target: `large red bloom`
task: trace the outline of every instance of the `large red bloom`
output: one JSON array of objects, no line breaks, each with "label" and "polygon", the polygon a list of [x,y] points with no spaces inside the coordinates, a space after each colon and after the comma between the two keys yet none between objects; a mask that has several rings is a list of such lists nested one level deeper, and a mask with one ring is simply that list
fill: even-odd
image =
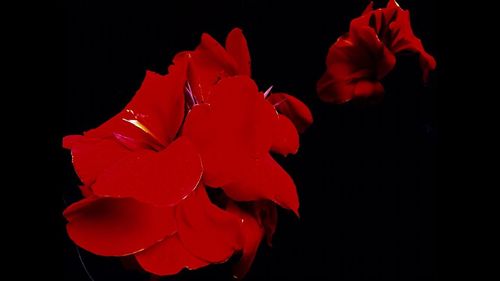
[{"label": "large red bloom", "polygon": [[[176,56],[166,76],[147,72],[143,83],[130,103],[118,114],[102,125],[81,135],[72,135],[64,138],[63,146],[71,150],[75,169],[83,184],[82,191],[85,198],[69,206],[64,213],[68,221],[67,230],[71,239],[82,248],[99,255],[110,256],[124,256],[133,255],[144,270],[157,275],[172,275],[185,268],[194,269],[228,260],[235,252],[242,251],[242,257],[235,266],[235,276],[242,276],[248,271],[263,236],[270,242],[276,225],[276,204],[298,213],[299,203],[293,180],[271,156],[270,151],[285,155],[296,153],[299,147],[298,130],[303,131],[312,121],[312,116],[306,105],[288,94],[261,93],[250,77],[250,57],[244,36],[238,28],[229,33],[225,49],[207,34],[203,34],[201,44],[193,51],[182,52]],[[219,188],[224,192],[211,196]]]},{"label": "large red bloom", "polygon": [[349,32],[341,37],[331,46],[326,60],[327,70],[318,82],[317,89],[320,98],[326,102],[343,103],[358,97],[368,97],[383,94],[384,88],[380,82],[395,66],[397,54],[405,51],[419,54],[424,81],[426,80],[429,72],[437,66],[434,58],[425,51],[421,42],[412,32],[409,12],[400,8],[395,0],[389,0],[386,8],[373,10],[373,3],[370,3],[361,16],[351,21]]}]

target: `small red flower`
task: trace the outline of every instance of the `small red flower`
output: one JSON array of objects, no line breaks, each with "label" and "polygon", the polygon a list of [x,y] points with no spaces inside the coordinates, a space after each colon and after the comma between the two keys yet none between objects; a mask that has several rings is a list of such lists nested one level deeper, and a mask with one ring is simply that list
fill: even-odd
[{"label": "small red flower", "polygon": [[396,55],[404,51],[416,53],[420,56],[420,65],[422,69],[424,82],[427,78],[429,71],[435,69],[436,65],[434,58],[425,51],[421,42],[412,32],[409,12],[400,8],[395,0],[389,0],[386,8],[373,10],[373,3],[370,3],[361,16],[351,21],[349,32],[341,37],[331,46],[326,60],[327,70],[318,82],[317,89],[320,98],[326,102],[343,103],[358,97],[368,97],[382,94],[385,90],[380,82],[394,67],[396,62]]},{"label": "small red flower", "polygon": [[[302,131],[313,121],[308,107],[291,95],[262,93],[250,78],[250,58],[245,38],[238,28],[229,33],[225,49],[207,34],[203,34],[201,44],[193,51],[183,52],[177,55],[166,76],[148,72],[141,87],[125,109],[99,127],[79,135],[64,137],[63,146],[71,150],[74,167],[83,184],[82,193],[85,198],[71,205],[64,211],[69,236],[76,244],[93,253],[106,256],[134,256],[143,270],[158,275],[172,275],[185,268],[195,269],[214,263],[226,262],[235,252],[242,251],[242,257],[235,266],[235,276],[242,276],[248,271],[263,236],[270,243],[277,221],[276,204],[298,213],[299,203],[293,180],[270,155],[271,151],[285,155],[297,152],[299,145],[298,130]],[[223,193],[210,197],[208,193],[216,193],[217,188]]]}]

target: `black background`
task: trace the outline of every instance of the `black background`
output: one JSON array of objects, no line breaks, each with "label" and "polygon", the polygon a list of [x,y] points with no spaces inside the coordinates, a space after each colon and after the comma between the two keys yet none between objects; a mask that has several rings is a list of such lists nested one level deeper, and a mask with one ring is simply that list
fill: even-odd
[{"label": "black background", "polygon": [[[302,99],[312,109],[315,122],[301,137],[301,148],[297,155],[278,159],[296,182],[301,202],[300,219],[285,211],[279,212],[279,223],[272,247],[262,246],[246,280],[435,280],[435,196],[437,125],[435,114],[437,79],[433,74],[427,86],[423,87],[417,56],[401,55],[395,70],[383,81],[386,91],[384,99],[378,104],[355,103],[336,105],[321,103],[315,93],[315,84],[325,69],[324,63],[328,48],[348,27],[350,20],[361,13],[369,1],[277,1],[212,1],[112,2],[75,0],[66,3],[66,72],[65,119],[60,136],[79,133],[97,126],[118,112],[127,103],[139,86],[147,68],[164,74],[174,54],[182,50],[193,49],[199,41],[202,32],[208,32],[221,43],[232,27],[241,27],[246,35],[252,58],[253,77],[262,90],[274,84],[274,91],[286,91]],[[441,66],[435,40],[435,1],[399,1],[401,6],[410,10],[413,30]],[[94,280],[148,280],[146,275],[123,270],[117,259],[98,257],[80,250],[83,261]],[[64,219],[60,216],[60,232],[63,237],[63,280],[90,280],[83,268],[75,247],[65,234]],[[66,205],[78,199],[77,178],[72,169],[69,152],[61,149],[56,157],[61,171],[61,212]],[[232,280],[228,265],[218,265],[197,271],[184,273],[164,280]],[[379,7],[387,1],[375,1]]]}]

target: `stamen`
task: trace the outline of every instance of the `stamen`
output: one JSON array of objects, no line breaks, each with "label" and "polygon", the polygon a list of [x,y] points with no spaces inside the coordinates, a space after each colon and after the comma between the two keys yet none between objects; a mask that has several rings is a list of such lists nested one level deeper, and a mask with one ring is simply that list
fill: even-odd
[{"label": "stamen", "polygon": [[128,119],[122,118],[122,120],[131,124],[138,128],[144,132],[149,135],[156,141],[163,146],[163,145],[159,138],[143,124],[139,121],[135,119]]},{"label": "stamen", "polygon": [[264,91],[264,98],[267,98],[271,91],[273,87],[273,85],[271,85],[266,91],[265,93]]},{"label": "stamen", "polygon": [[185,95],[188,99],[186,100],[186,104],[189,110],[192,106],[198,104],[198,102],[195,96],[194,95],[190,84],[189,81],[186,81],[185,90]]}]

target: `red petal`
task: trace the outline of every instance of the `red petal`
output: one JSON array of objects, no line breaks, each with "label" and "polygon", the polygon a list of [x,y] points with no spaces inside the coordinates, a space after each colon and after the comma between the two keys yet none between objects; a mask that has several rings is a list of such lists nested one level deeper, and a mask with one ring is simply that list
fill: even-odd
[{"label": "red petal", "polygon": [[344,103],[350,101],[353,97],[354,84],[344,81],[336,81],[328,69],[320,79],[317,84],[317,89],[318,95],[321,100],[326,102],[337,103]]},{"label": "red petal", "polygon": [[211,112],[211,106],[208,104],[198,104],[193,107],[186,117],[185,124],[182,131],[182,135],[188,137],[197,147],[200,151],[204,151],[211,142],[211,138],[212,130],[207,121],[210,116]]},{"label": "red petal", "polygon": [[297,153],[299,146],[299,137],[296,129],[291,121],[284,115],[280,114],[275,122],[275,129],[273,133],[273,144],[271,148],[272,151],[279,153],[285,156],[289,154],[293,154]]},{"label": "red petal", "polygon": [[138,272],[142,272],[144,271],[137,261],[134,255],[130,255],[128,256],[124,256],[119,258],[120,261],[123,268],[128,271]]},{"label": "red petal", "polygon": [[362,15],[366,15],[372,12],[373,10],[373,1],[371,1],[367,6],[363,12]]},{"label": "red petal", "polygon": [[[371,70],[379,80],[386,76],[394,67],[396,62],[394,55],[380,40],[372,28],[365,26],[359,26],[355,24],[351,24],[350,34],[354,43],[359,45],[363,48],[359,51],[363,53],[358,55],[358,59],[364,56],[368,56],[371,58],[365,58],[366,61],[362,63],[360,62],[359,66],[370,68]],[[366,77],[369,79],[372,77]]]},{"label": "red petal", "polygon": [[365,39],[371,43],[378,40],[374,31],[370,28],[365,26],[358,27],[354,20],[351,24],[351,32],[347,35],[340,38],[337,41],[330,49],[327,58],[327,65],[332,75],[338,80],[343,80],[347,82],[358,79],[371,77],[374,73],[374,68],[375,61],[378,56],[377,50],[373,50],[368,44],[361,42]]},{"label": "red petal", "polygon": [[186,62],[178,59],[179,65],[174,65],[169,68],[169,74],[164,76],[153,72],[147,71],[144,81],[134,97],[124,110],[99,127],[86,133],[86,136],[98,138],[105,138],[112,137],[116,134],[123,136],[128,140],[132,139],[137,143],[149,143],[154,142],[163,146],[168,145],[176,136],[184,117],[184,89],[186,78]]},{"label": "red petal", "polygon": [[[227,142],[223,140],[219,141],[214,136],[218,129],[213,126],[211,114],[211,106],[208,104],[201,104],[194,106],[187,116],[183,130],[183,135],[189,138],[194,143],[201,154],[204,172],[203,177],[203,182],[210,186],[219,187],[234,179],[234,169],[237,169],[235,162],[230,161],[238,161],[237,154],[227,149],[227,153],[217,150]],[[233,141],[233,145],[227,148],[233,150],[238,148]],[[234,165],[227,165],[232,162]]]},{"label": "red petal", "polygon": [[100,198],[93,197],[91,198],[86,198],[70,206],[64,211],[64,215],[68,221],[67,228],[68,233],[71,239],[81,247],[95,254],[106,256],[121,256],[133,254],[150,246],[175,232],[175,222],[172,208],[158,208],[130,199]]},{"label": "red petal", "polygon": [[[436,63],[433,57],[426,52],[420,40],[414,35],[411,27],[411,23],[408,11],[402,9],[396,1],[390,0],[388,3],[386,8],[377,10],[372,12],[373,22],[368,25],[373,26],[381,41],[389,48],[392,53],[396,54],[405,51],[415,52],[420,55],[420,62],[424,78],[426,81],[429,71],[434,70]],[[369,24],[366,21],[367,17],[361,17],[352,21],[361,21],[365,26]]]},{"label": "red petal", "polygon": [[200,45],[195,49],[195,54],[200,56],[200,60],[202,56],[203,57],[208,60],[210,60],[214,63],[218,64],[225,70],[232,73],[236,74],[235,72],[237,68],[234,60],[218,42],[212,37],[208,34],[204,33],[202,36]]},{"label": "red petal", "polygon": [[256,218],[251,214],[246,212],[241,209],[235,204],[230,202],[227,207],[227,210],[241,218],[242,222],[241,228],[244,238],[243,253],[241,259],[235,264],[233,269],[233,273],[236,278],[243,278],[250,268],[252,264],[264,234],[264,230],[259,224]]},{"label": "red petal", "polygon": [[200,157],[189,140],[187,138],[181,137],[176,140],[165,149],[158,153],[147,151],[141,154],[134,154],[126,160],[106,171],[96,182],[93,187],[95,194],[100,196],[123,197],[132,197],[140,201],[157,205],[175,205],[189,195],[197,186],[201,178],[202,173],[202,169]]},{"label": "red petal", "polygon": [[224,48],[214,39],[209,34],[203,34],[200,45],[196,49],[196,50],[190,53],[191,55],[189,62],[189,81],[196,96],[203,102],[208,100],[209,92],[212,86],[216,84],[220,79],[237,74],[237,65],[232,56],[228,54]]},{"label": "red petal", "polygon": [[227,52],[231,55],[236,63],[237,69],[237,73],[241,75],[246,75],[251,76],[251,61],[250,54],[248,48],[247,42],[240,28],[234,28],[228,35],[226,39],[226,48]]},{"label": "red petal", "polygon": [[423,77],[424,81],[427,80],[428,74],[431,70],[434,70],[436,66],[436,62],[434,58],[429,54],[425,50],[420,40],[414,34],[411,28],[411,23],[409,13],[408,11],[400,11],[397,18],[390,24],[389,29],[392,34],[393,38],[390,48],[394,53],[398,53],[406,51],[414,52],[420,55],[420,63],[423,73]]},{"label": "red petal", "polygon": [[176,274],[185,268],[192,270],[208,265],[210,263],[197,258],[187,251],[181,243],[177,234],[176,234],[135,255],[136,259],[144,270],[150,273],[163,276]]},{"label": "red petal", "polygon": [[254,82],[246,76],[237,77],[224,79],[214,87],[208,105],[203,107],[194,107],[187,117],[184,128],[183,134],[190,138],[201,153],[204,167],[204,181],[208,186],[219,187],[236,180],[244,168],[255,159],[267,155],[272,143],[274,121],[277,117],[276,112],[258,91]]},{"label": "red petal", "polygon": [[337,40],[337,42],[330,47],[326,61],[327,67],[326,71],[318,82],[317,87],[318,95],[323,101],[337,103],[343,103],[352,99],[353,95],[353,87],[352,83],[356,80],[373,76],[373,66],[370,66],[371,58],[367,56],[358,44],[353,43],[352,39],[348,36],[343,36]]},{"label": "red petal", "polygon": [[293,96],[289,95],[285,93],[272,93],[267,100],[276,107],[277,111],[289,118],[293,123],[299,132],[302,133],[307,127],[311,125],[313,121],[313,117],[311,112],[307,106],[301,101]]},{"label": "red petal", "polygon": [[240,227],[241,221],[235,216],[219,208],[211,203],[206,192],[205,187],[201,186],[195,192],[177,207],[176,212],[176,216],[179,236],[182,243],[187,250],[197,257],[209,262],[223,262],[230,258],[235,251],[241,249],[242,245],[242,239],[240,231]]},{"label": "red petal", "polygon": [[272,122],[276,116],[276,112],[272,106],[267,102],[264,97],[258,90],[257,86],[253,80],[246,76],[236,76],[238,77],[224,79],[214,88],[210,101],[213,123],[220,134],[219,137],[227,143],[234,141],[239,145],[247,149],[251,150],[250,153],[257,154],[268,151],[272,142],[272,136],[270,133],[273,127]]},{"label": "red petal", "polygon": [[383,48],[382,55],[376,62],[376,67],[375,65],[376,73],[376,78],[379,80],[383,79],[394,67],[396,63],[396,58],[389,49],[384,46]]},{"label": "red petal", "polygon": [[94,194],[90,186],[84,185],[83,185],[79,187],[83,197],[89,197],[94,196]]},{"label": "red petal", "polygon": [[73,164],[76,172],[83,183],[88,186],[94,183],[97,177],[104,172],[104,171],[130,154],[129,150],[114,139],[99,139],[81,136],[79,135],[70,135],[63,138],[63,147],[71,150]]},{"label": "red petal", "polygon": [[184,90],[186,78],[185,65],[181,70],[172,72],[168,75],[164,76],[148,71],[144,81],[136,95],[127,108],[132,110],[137,114],[143,114],[139,120],[152,131],[163,144],[167,144],[175,138],[184,118]]},{"label": "red petal", "polygon": [[387,6],[385,7],[390,8],[400,8],[399,4],[394,0],[389,0]]},{"label": "red petal", "polygon": [[290,209],[298,216],[299,201],[296,191],[295,185],[292,179],[280,165],[270,156],[265,156],[254,161],[241,172],[241,178],[235,182],[222,187],[229,197],[237,201],[271,200],[284,208]]},{"label": "red petal", "polygon": [[364,80],[357,83],[356,84],[354,90],[354,95],[357,97],[368,97],[377,96],[383,94],[384,90],[384,89],[381,83],[377,81],[374,82],[370,81]]},{"label": "red petal", "polygon": [[259,201],[254,203],[253,207],[255,216],[260,224],[263,228],[266,236],[267,243],[270,247],[272,243],[272,238],[275,232],[277,224],[278,217],[276,205],[274,203],[267,201]]}]

